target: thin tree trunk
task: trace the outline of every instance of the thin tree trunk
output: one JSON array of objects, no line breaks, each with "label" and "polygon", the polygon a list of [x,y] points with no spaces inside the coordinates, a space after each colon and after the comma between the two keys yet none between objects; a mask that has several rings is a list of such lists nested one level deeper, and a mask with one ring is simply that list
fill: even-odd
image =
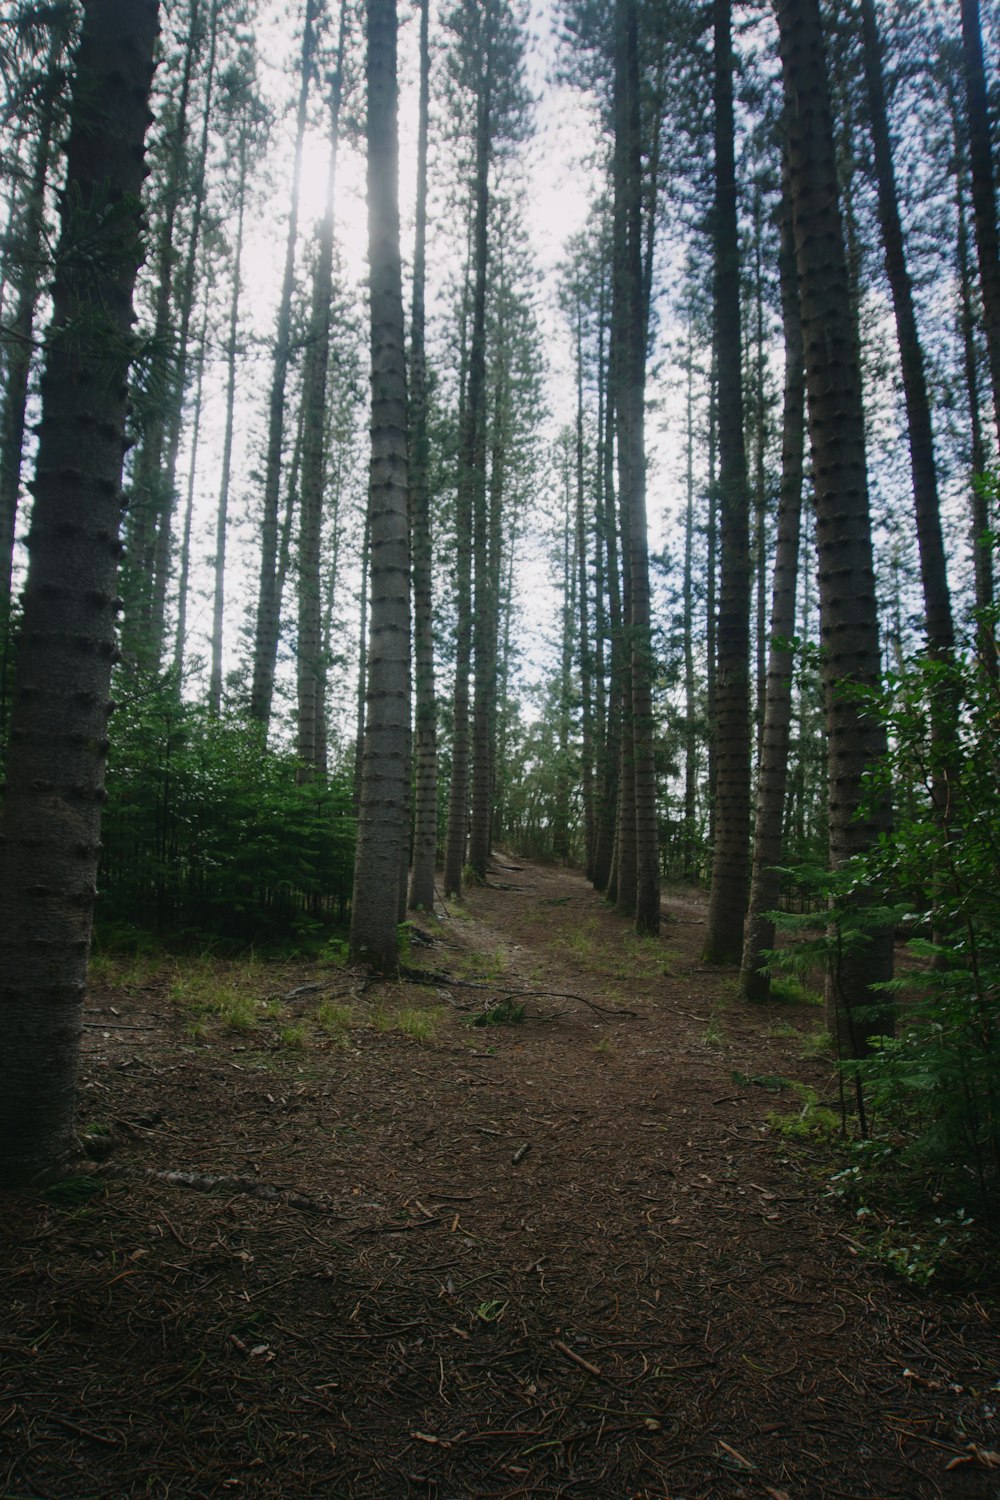
[{"label": "thin tree trunk", "polygon": [[578,300],[576,333],[577,399],[575,443],[575,517],[579,643],[578,648],[581,701],[581,775],[586,875],[592,879],[594,866],[595,824],[594,790],[593,661],[590,633],[586,512],[586,463],[582,310]]},{"label": "thin tree trunk", "polygon": [[198,456],[203,408],[204,377],[208,326],[208,278],[206,278],[204,295],[201,334],[199,339],[194,401],[191,422],[191,438],[187,485],[179,561],[178,586],[178,611],[175,637],[173,669],[176,681],[179,685],[183,677],[187,627],[187,610],[190,573],[191,543]]},{"label": "thin tree trunk", "polygon": [[757,1002],[770,997],[770,976],[762,970],[765,952],[774,948],[775,924],[768,914],[778,907],[781,879],[778,867],[781,863],[790,737],[794,656],[789,642],[794,634],[803,477],[805,395],[801,320],[786,180],[781,227],[780,273],[785,363],[782,444],[782,470],[774,570],[766,694],[758,784],[751,887],[739,984],[744,997]]},{"label": "thin tree trunk", "polygon": [[987,349],[998,443],[1000,439],[1000,236],[998,230],[993,162],[980,17],[979,0],[960,0],[974,222],[979,266]]},{"label": "thin tree trunk", "polygon": [[173,520],[177,488],[177,465],[184,419],[191,322],[194,310],[196,273],[205,211],[205,188],[209,127],[214,105],[214,88],[218,25],[219,0],[211,0],[209,15],[209,42],[201,134],[188,192],[192,203],[187,245],[179,294],[180,320],[177,337],[167,430],[162,485],[162,496],[153,560],[153,584],[150,641],[157,663],[162,659],[165,646],[166,605],[172,560]]},{"label": "thin tree trunk", "polygon": [[749,494],[745,452],[740,313],[739,254],[735,169],[730,0],[714,0],[716,147],[715,289],[719,427],[721,576],[715,711],[716,796],[712,880],[704,958],[709,963],[728,964],[739,963],[748,890],[750,827],[749,638],[750,574],[749,543]]},{"label": "thin tree trunk", "polygon": [[434,668],[432,568],[433,551],[428,482],[429,452],[425,334],[425,294],[429,96],[429,0],[420,0],[420,77],[416,211],[410,352],[410,508],[413,568],[415,693],[415,772],[413,854],[409,903],[415,909],[433,911],[437,841],[437,711]]},{"label": "thin tree trunk", "polygon": [[234,247],[226,349],[226,410],[218,504],[216,515],[211,657],[208,703],[209,711],[216,716],[221,709],[225,595],[225,573],[234,434],[239,320],[239,311],[242,289],[242,268],[247,190],[248,144],[246,132],[241,130],[239,149],[239,180],[236,235]]},{"label": "thin tree trunk", "polygon": [[361,568],[361,585],[358,660],[358,681],[357,688],[355,756],[353,798],[356,812],[360,807],[362,780],[367,691],[368,685],[368,637],[369,577],[371,550],[372,511],[370,500],[365,513],[360,564]]},{"label": "thin tree trunk", "polygon": [[489,170],[492,93],[492,0],[487,0],[486,18],[487,44],[477,105],[473,241],[473,289],[472,322],[456,504],[457,625],[455,683],[453,709],[452,764],[444,877],[445,895],[457,898],[461,895],[469,819],[470,768],[469,705],[469,677],[472,652],[472,540],[474,528],[483,536],[482,514],[485,508],[485,319],[488,264]]},{"label": "thin tree trunk", "polygon": [[260,572],[254,638],[254,658],[249,713],[266,726],[270,720],[280,624],[280,593],[277,584],[279,502],[283,443],[286,381],[291,354],[291,317],[295,255],[298,232],[303,147],[309,86],[314,66],[315,26],[318,0],[306,0],[303,33],[294,156],[284,270],[274,338],[274,360],[268,404],[268,428],[262,504]]},{"label": "thin tree trunk", "polygon": [[694,367],[694,314],[690,315],[686,361],[685,425],[686,461],[683,571],[682,593],[684,686],[684,795],[682,871],[685,880],[694,881],[696,874],[697,778],[697,748],[695,698],[693,554],[695,487],[694,482],[694,410],[693,389]]},{"label": "thin tree trunk", "polygon": [[12,214],[17,238],[7,254],[8,263],[13,261],[14,305],[3,332],[7,358],[2,408],[0,412],[0,630],[8,632],[15,533],[20,494],[27,401],[33,349],[35,316],[42,277],[45,221],[45,194],[53,153],[53,142],[62,71],[61,62],[66,40],[64,28],[54,22],[43,96],[39,107],[38,136],[34,146],[29,180],[17,215]]},{"label": "thin tree trunk", "polygon": [[163,469],[169,399],[175,380],[174,354],[170,331],[177,249],[177,215],[183,201],[187,166],[188,115],[194,70],[202,39],[202,0],[189,0],[184,52],[162,196],[163,213],[156,241],[156,287],[154,301],[151,367],[142,397],[141,437],[133,470],[126,527],[127,548],[123,573],[124,616],[122,633],[123,651],[127,658],[147,669],[158,665],[158,644],[151,639],[156,533],[164,501]]},{"label": "thin tree trunk", "polygon": [[[28,578],[6,767],[6,794],[0,821],[0,946],[4,955],[0,992],[4,1045],[0,1058],[0,1186],[15,1187],[60,1164],[73,1150],[77,1075],[84,985],[92,927],[117,600],[121,473],[132,328],[131,296],[140,255],[140,196],[158,6],[150,0],[85,0],[65,153],[67,164],[51,321],[46,341]],[[81,242],[89,247],[85,267],[73,251]]]},{"label": "thin tree trunk", "polygon": [[298,549],[298,632],[296,662],[297,702],[297,750],[300,782],[313,779],[320,766],[324,736],[320,716],[326,665],[322,649],[321,548],[326,457],[326,411],[330,349],[335,203],[347,0],[342,0],[336,65],[331,82],[329,160],[325,212],[319,228],[308,345],[303,382],[303,444]]},{"label": "thin tree trunk", "polygon": [[959,163],[956,179],[958,231],[956,248],[959,283],[959,322],[969,417],[971,481],[969,491],[975,597],[978,614],[976,633],[980,657],[990,675],[997,677],[997,649],[995,631],[990,615],[995,599],[991,515],[987,489],[982,481],[987,465],[985,444],[982,427],[979,370],[976,342],[968,225],[966,213],[957,111],[952,108],[957,159]]},{"label": "thin tree trunk", "polygon": [[930,405],[910,277],[908,273],[891,148],[881,60],[881,49],[873,0],[860,0],[863,37],[863,53],[878,192],[878,203],[886,270],[893,301],[909,434],[910,459],[928,646],[937,658],[949,658],[955,644],[941,520]]}]

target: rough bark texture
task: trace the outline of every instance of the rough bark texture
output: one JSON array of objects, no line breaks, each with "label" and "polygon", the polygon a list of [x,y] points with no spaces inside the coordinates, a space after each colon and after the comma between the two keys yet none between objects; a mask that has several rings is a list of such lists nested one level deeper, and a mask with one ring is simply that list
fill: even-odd
[{"label": "rough bark texture", "polygon": [[410,672],[409,565],[406,386],[399,226],[395,0],[369,0],[367,12],[369,279],[371,306],[371,471],[369,497],[371,520],[371,611],[365,729],[350,942],[352,955],[389,974],[397,971],[400,869],[408,832]]},{"label": "rough bark texture", "polygon": [[[132,292],[139,257],[140,198],[157,7],[152,0],[87,0],[77,58],[51,324],[47,335],[27,585],[6,771],[7,787],[0,828],[0,949],[4,958],[0,992],[4,1047],[0,1064],[0,1183],[13,1186],[54,1165],[72,1150],[83,989],[91,934],[115,627],[126,381],[131,352]],[[85,260],[74,253],[80,244],[88,246]]]},{"label": "rough bark texture", "polygon": [[[847,687],[876,685],[881,672],[868,494],[859,354],[836,181],[832,123],[818,0],[775,0],[789,129],[789,175],[802,318],[809,432],[812,445],[820,593],[820,631],[828,748],[830,857],[835,870],[853,855],[868,850],[890,826],[890,809],[884,800],[862,807],[863,773],[885,755],[884,728],[862,712]],[[868,986],[892,977],[892,931],[874,931],[868,944],[843,953],[832,965],[829,990],[830,1018],[846,1051],[862,1054],[871,1035],[885,1032],[889,1020]],[[865,892],[857,891],[844,909],[848,918],[866,903]]]},{"label": "rough bark texture", "polygon": [[731,964],[740,962],[748,887],[750,834],[749,611],[750,606],[749,493],[744,440],[739,258],[735,169],[730,0],[714,0],[715,52],[715,153],[716,157],[715,236],[715,290],[718,405],[720,550],[720,587],[715,694],[715,829],[711,893],[705,951],[706,962]]},{"label": "rough bark texture", "polygon": [[761,972],[765,952],[774,948],[775,925],[766,914],[778,907],[781,880],[776,868],[781,862],[791,720],[793,655],[788,643],[794,632],[803,478],[805,397],[801,322],[786,180],[781,230],[781,292],[785,362],[781,477],[762,738],[759,771],[750,898],[745,926],[740,988],[747,1000],[766,1000],[770,994],[770,975]]},{"label": "rough bark texture", "polygon": [[646,316],[642,254],[642,183],[637,16],[634,0],[617,0],[615,8],[614,143],[614,250],[615,272],[612,345],[623,572],[623,610],[626,627],[625,673],[617,834],[617,907],[633,915],[639,932],[656,933],[659,925],[659,869],[657,831],[648,562],[644,420]]},{"label": "rough bark texture", "polygon": [[998,226],[979,0],[960,0],[962,37],[965,73],[973,209],[988,357],[998,444],[1000,440],[1000,238]]},{"label": "rough bark texture", "polygon": [[417,187],[410,353],[410,500],[414,609],[415,723],[414,831],[409,903],[414,909],[433,910],[437,835],[437,776],[436,705],[433,638],[432,545],[428,484],[429,444],[427,418],[427,382],[425,340],[425,292],[429,94],[429,0],[420,0],[420,80]]}]

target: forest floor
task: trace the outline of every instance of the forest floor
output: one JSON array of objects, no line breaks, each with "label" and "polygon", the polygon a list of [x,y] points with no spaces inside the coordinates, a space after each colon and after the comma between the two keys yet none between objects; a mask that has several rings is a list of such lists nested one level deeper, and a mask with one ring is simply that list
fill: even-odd
[{"label": "forest floor", "polygon": [[[732,973],[701,965],[705,909],[691,891],[665,894],[663,938],[639,942],[576,873],[498,858],[489,887],[470,891],[466,905],[425,922],[408,961],[424,981],[371,985],[347,968],[311,963],[96,963],[86,1019],[81,1126],[109,1159],[38,1197],[5,1202],[0,1241],[0,1494],[1,1500],[217,1496],[393,1500],[538,1497],[612,1500],[873,1500],[1000,1496],[1000,1287],[920,1288],[892,1275],[863,1237],[853,1208],[823,1192],[819,1165],[831,1148],[786,1134],[768,1113],[795,1118],[837,1100],[830,1062],[811,1043],[823,1020],[809,1004],[740,1005]],[[521,1024],[473,1026],[483,1010],[520,991]]]}]

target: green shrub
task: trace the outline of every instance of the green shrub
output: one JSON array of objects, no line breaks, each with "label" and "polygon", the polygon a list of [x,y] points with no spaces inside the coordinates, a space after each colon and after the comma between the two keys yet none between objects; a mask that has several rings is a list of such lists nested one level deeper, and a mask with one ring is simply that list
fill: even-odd
[{"label": "green shrub", "polygon": [[100,932],[142,930],[170,940],[217,938],[232,946],[300,944],[345,918],[351,887],[356,832],[347,775],[297,785],[295,756],[267,748],[260,726],[233,712],[214,717],[204,709],[181,701],[169,686],[157,685],[145,693],[123,694],[116,717],[107,777],[108,800],[103,821],[98,920]]}]

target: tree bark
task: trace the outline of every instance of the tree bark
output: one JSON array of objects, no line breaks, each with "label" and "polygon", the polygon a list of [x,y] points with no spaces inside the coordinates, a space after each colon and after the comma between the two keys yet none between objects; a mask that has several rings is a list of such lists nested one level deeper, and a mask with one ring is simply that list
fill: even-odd
[{"label": "tree bark", "polygon": [[748,886],[750,830],[749,621],[750,596],[749,493],[744,438],[740,304],[740,283],[735,164],[730,0],[714,0],[716,125],[715,288],[718,393],[719,487],[721,568],[715,697],[715,837],[710,901],[704,959],[709,963],[731,964],[740,962]]},{"label": "tree bark", "polygon": [[886,271],[893,301],[909,435],[910,459],[928,646],[937,658],[949,658],[955,642],[942,531],[930,404],[910,277],[908,272],[890,139],[881,60],[881,49],[873,0],[860,0],[864,63],[878,193],[878,202]]},{"label": "tree bark", "polygon": [[398,970],[398,920],[400,873],[408,830],[410,707],[410,622],[406,383],[399,225],[396,55],[397,21],[395,0],[367,0],[369,275],[371,314],[371,614],[365,732],[350,938],[351,954],[389,975]]},{"label": "tree bark", "polygon": [[268,405],[268,429],[262,502],[261,553],[254,641],[254,658],[249,713],[266,727],[270,720],[280,624],[281,591],[278,586],[278,523],[283,444],[286,381],[291,354],[291,312],[299,212],[303,145],[309,87],[314,65],[315,27],[318,0],[306,0],[296,123],[296,138],[283,278],[275,331],[273,369]]},{"label": "tree bark", "polygon": [[222,693],[223,636],[225,604],[225,574],[235,418],[239,316],[242,287],[242,270],[249,152],[246,131],[242,129],[237,150],[240,170],[237,194],[237,220],[233,259],[226,348],[226,411],[216,520],[211,649],[208,706],[211,713],[217,715],[221,709]]},{"label": "tree bark", "polygon": [[476,105],[474,212],[472,236],[472,324],[459,460],[458,492],[456,499],[458,617],[453,712],[452,763],[444,876],[445,894],[458,899],[461,894],[469,821],[470,769],[469,678],[472,655],[472,539],[475,528],[481,536],[485,530],[485,430],[486,330],[485,325],[488,260],[489,166],[491,144],[493,0],[487,0],[485,11],[486,45]]},{"label": "tree bark", "polygon": [[762,970],[765,952],[774,948],[775,923],[768,914],[778,907],[781,879],[776,867],[781,863],[790,737],[794,656],[789,642],[794,634],[803,477],[805,397],[801,321],[786,173],[781,228],[780,272],[785,364],[782,442],[782,465],[761,752],[759,769],[751,885],[740,976],[740,989],[746,1000],[763,1001],[770,997],[770,976]]},{"label": "tree bark", "polygon": [[979,0],[960,0],[961,22],[965,77],[974,224],[979,266],[985,330],[998,445],[1000,441],[1000,236],[998,232],[996,198],[980,15]]},{"label": "tree bark", "polygon": [[433,550],[428,483],[429,451],[425,333],[425,296],[429,98],[429,0],[420,0],[420,77],[417,175],[410,358],[410,508],[413,568],[415,693],[415,771],[413,852],[409,904],[416,909],[433,911],[437,838],[437,712],[434,666],[432,569]]},{"label": "tree bark", "polygon": [[309,331],[303,383],[303,442],[298,549],[298,630],[296,660],[297,711],[297,748],[300,781],[312,780],[323,765],[326,735],[322,715],[327,664],[323,652],[321,566],[324,492],[327,460],[326,428],[333,278],[334,222],[347,0],[342,0],[336,63],[331,83],[329,159],[325,211],[319,227]]},{"label": "tree bark", "polygon": [[[789,174],[802,320],[809,430],[812,448],[820,587],[820,626],[828,753],[830,863],[835,872],[852,856],[868,852],[891,827],[890,807],[884,797],[865,800],[864,774],[885,756],[885,729],[858,704],[854,689],[875,687],[880,679],[880,653],[868,494],[859,351],[837,187],[832,124],[818,0],[773,0],[779,31],[789,133]],[[891,979],[893,958],[892,931],[876,928],[866,943],[837,952],[831,965],[828,987],[829,1017],[845,1051],[861,1056],[873,1037],[891,1027],[890,1012],[869,986]],[[848,923],[862,914],[871,897],[859,889],[844,899],[840,916]]]},{"label": "tree bark", "polygon": [[31,556],[15,685],[0,836],[0,946],[5,958],[0,990],[4,1045],[0,1060],[0,1184],[14,1187],[59,1164],[73,1150],[75,1098],[84,983],[92,928],[117,601],[121,473],[132,321],[132,291],[140,255],[141,191],[157,8],[153,0],[85,0],[66,151],[67,173],[41,392],[42,410],[29,544]]},{"label": "tree bark", "polygon": [[32,154],[30,179],[14,220],[16,241],[7,258],[13,262],[14,305],[3,334],[6,345],[5,383],[0,420],[0,628],[5,633],[9,630],[14,542],[20,494],[27,404],[34,338],[36,307],[40,289],[45,223],[45,200],[63,74],[62,59],[66,43],[64,27],[53,22],[53,32],[39,112],[37,137]]}]

